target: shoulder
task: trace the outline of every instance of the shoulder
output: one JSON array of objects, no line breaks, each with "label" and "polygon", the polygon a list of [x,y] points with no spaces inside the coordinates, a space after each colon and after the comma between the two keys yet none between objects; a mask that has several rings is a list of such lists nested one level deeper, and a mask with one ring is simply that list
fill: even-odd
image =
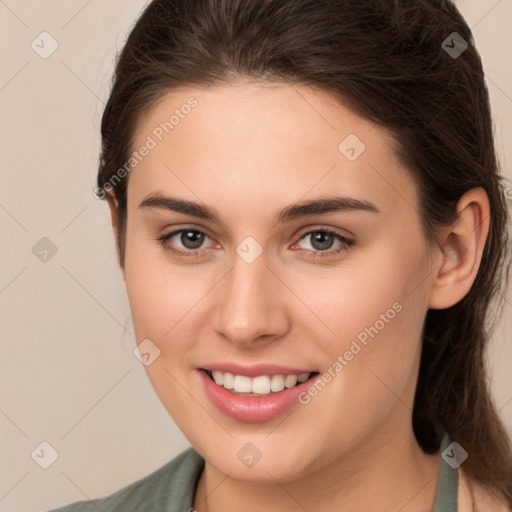
[{"label": "shoulder", "polygon": [[475,510],[483,512],[511,512],[505,501],[490,490],[479,483],[469,478],[462,468],[458,468],[459,477],[458,500],[458,509],[462,511],[467,510],[473,510],[473,500],[475,505]]},{"label": "shoulder", "polygon": [[195,488],[203,468],[205,460],[191,447],[181,453],[169,462],[149,475],[125,487],[113,494],[104,498],[96,500],[81,501],[50,511],[51,512],[98,512],[98,510],[105,512],[115,511],[119,512],[159,511],[179,509],[186,511],[191,505]]}]

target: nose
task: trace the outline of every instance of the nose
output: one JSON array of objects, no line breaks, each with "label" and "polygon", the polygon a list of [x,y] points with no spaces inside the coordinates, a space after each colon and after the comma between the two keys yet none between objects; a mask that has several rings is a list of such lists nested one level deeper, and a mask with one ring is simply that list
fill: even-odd
[{"label": "nose", "polygon": [[231,269],[217,288],[217,306],[214,313],[213,326],[215,332],[241,348],[251,349],[256,347],[261,348],[262,344],[272,342],[286,334],[290,328],[290,319],[288,314],[286,289],[282,282],[268,266],[267,260],[264,253],[250,264],[236,254]]}]

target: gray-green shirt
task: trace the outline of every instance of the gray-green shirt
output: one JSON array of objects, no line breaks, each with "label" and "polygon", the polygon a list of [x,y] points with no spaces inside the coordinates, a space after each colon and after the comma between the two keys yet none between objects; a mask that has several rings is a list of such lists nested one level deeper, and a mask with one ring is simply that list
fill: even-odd
[{"label": "gray-green shirt", "polygon": [[[168,463],[148,476],[129,485],[117,492],[105,498],[92,501],[82,501],[51,511],[54,512],[187,512],[192,509],[195,489],[204,466],[204,459],[191,447],[181,453]],[[457,512],[457,498],[458,478],[457,471],[441,456],[440,461],[440,472],[434,508],[432,512]],[[442,440],[440,454],[452,443],[447,433]]]}]

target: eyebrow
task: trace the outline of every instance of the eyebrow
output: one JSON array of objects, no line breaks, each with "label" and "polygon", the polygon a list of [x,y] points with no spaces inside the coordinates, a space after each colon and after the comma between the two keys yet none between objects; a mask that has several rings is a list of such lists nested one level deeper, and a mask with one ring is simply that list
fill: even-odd
[{"label": "eyebrow", "polygon": [[[275,223],[283,223],[303,217],[311,215],[318,215],[328,213],[359,211],[377,213],[381,211],[371,202],[343,196],[329,196],[315,199],[301,201],[286,207],[279,212],[275,218]],[[192,201],[180,199],[164,196],[158,193],[153,193],[148,196],[139,204],[139,208],[144,209],[160,208],[211,221],[223,223],[220,215],[215,209]]]}]

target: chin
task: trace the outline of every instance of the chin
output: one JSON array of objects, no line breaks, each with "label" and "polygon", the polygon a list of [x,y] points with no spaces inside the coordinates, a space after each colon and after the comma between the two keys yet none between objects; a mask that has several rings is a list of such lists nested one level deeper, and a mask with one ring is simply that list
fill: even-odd
[{"label": "chin", "polygon": [[[269,483],[292,481],[320,467],[321,455],[297,449],[297,445],[306,446],[301,442],[290,442],[285,448],[281,439],[276,437],[275,441],[265,440],[255,435],[252,440],[250,435],[232,437],[224,443],[218,443],[206,444],[202,442],[198,444],[194,444],[195,448],[206,461],[220,472],[236,480],[262,484]],[[307,438],[312,439],[310,434]]]}]

